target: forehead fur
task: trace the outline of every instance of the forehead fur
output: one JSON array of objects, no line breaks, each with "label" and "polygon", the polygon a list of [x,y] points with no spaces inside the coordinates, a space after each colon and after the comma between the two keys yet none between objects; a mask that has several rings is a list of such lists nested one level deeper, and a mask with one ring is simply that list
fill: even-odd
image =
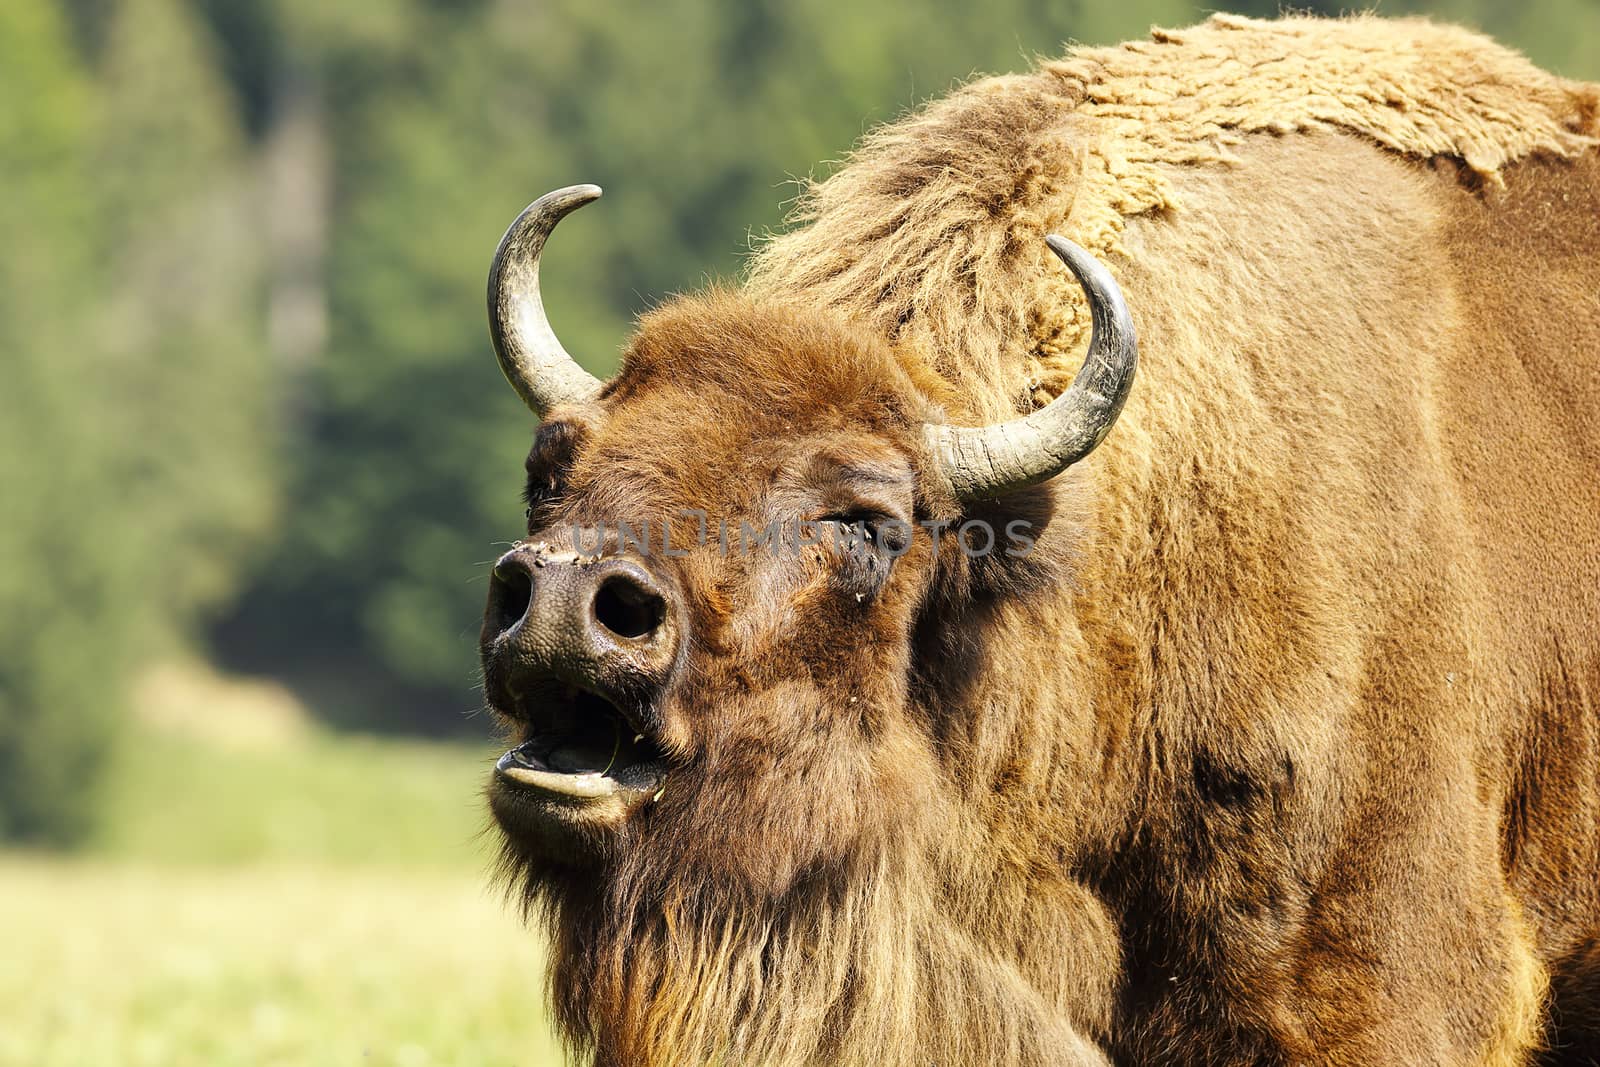
[{"label": "forehead fur", "polygon": [[868,431],[902,429],[939,416],[940,409],[956,405],[949,386],[916,360],[890,347],[868,330],[854,327],[831,313],[721,290],[680,297],[643,316],[624,354],[623,367],[606,391],[614,409],[690,401],[693,408],[709,415],[781,421],[787,424],[822,430],[846,424]]}]

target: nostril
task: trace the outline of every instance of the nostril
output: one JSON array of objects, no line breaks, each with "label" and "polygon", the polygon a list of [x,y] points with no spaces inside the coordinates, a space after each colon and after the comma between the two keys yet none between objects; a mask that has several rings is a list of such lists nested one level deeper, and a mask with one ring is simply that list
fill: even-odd
[{"label": "nostril", "polygon": [[526,613],[532,594],[532,580],[528,572],[519,567],[502,565],[495,568],[493,578],[495,589],[495,604],[498,623],[497,631],[503,633],[517,624]]},{"label": "nostril", "polygon": [[613,575],[603,582],[596,594],[593,605],[594,617],[604,628],[621,637],[635,639],[649,635],[659,628],[665,618],[666,604],[660,595],[640,585],[632,579],[621,575]]}]

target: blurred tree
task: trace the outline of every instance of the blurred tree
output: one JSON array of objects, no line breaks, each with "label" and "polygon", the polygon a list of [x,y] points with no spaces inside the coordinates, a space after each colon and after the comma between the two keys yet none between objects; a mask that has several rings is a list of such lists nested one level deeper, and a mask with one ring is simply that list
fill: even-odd
[{"label": "blurred tree", "polygon": [[8,99],[31,102],[0,117],[0,158],[6,161],[9,194],[0,203],[0,239],[8,247],[0,293],[0,341],[12,363],[0,421],[0,471],[12,509],[0,532],[0,597],[8,608],[0,627],[0,836],[48,841],[72,840],[89,826],[96,767],[116,736],[126,669],[135,656],[185,633],[198,607],[227,595],[241,551],[272,517],[272,449],[264,413],[271,390],[261,352],[250,194],[232,103],[190,10],[178,0],[132,0],[97,6],[96,32],[80,38],[97,53],[92,67],[81,60],[52,4],[17,0],[0,12],[0,66]]},{"label": "blurred tree", "polygon": [[118,536],[124,550],[143,562],[155,612],[180,624],[198,607],[231,594],[237,562],[252,536],[267,528],[276,510],[272,424],[274,388],[263,344],[259,187],[238,128],[237,105],[217,69],[211,41],[182,0],[118,0],[108,20],[98,79],[104,102],[94,151],[97,267],[107,282],[98,305],[96,359],[121,381],[125,401],[112,405],[103,428],[122,443],[110,475],[122,507],[142,520]]},{"label": "blurred tree", "polygon": [[0,480],[7,503],[7,519],[0,529],[0,709],[0,837],[46,840],[70,839],[86,828],[93,804],[93,787],[113,720],[126,615],[118,603],[126,593],[113,547],[102,542],[114,519],[98,469],[113,452],[95,417],[107,396],[94,374],[80,301],[94,291],[87,161],[92,131],[91,87],[51,6],[23,1],[0,6],[0,97],[31,106],[0,108],[0,156],[8,181],[0,211],[0,350],[7,354],[7,382],[0,394]]}]

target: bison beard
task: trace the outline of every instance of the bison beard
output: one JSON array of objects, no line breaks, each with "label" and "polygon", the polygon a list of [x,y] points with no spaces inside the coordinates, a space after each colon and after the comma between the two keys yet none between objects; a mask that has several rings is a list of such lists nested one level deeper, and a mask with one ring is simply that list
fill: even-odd
[{"label": "bison beard", "polygon": [[[796,227],[763,248],[743,289],[679,297],[642,319],[615,380],[595,382],[560,348],[538,304],[538,254],[551,224],[599,191],[579,186],[539,200],[506,237],[490,280],[495,346],[509,379],[544,420],[528,462],[529,536],[498,563],[483,633],[486,691],[517,744],[536,755],[564,742],[578,703],[540,707],[551,691],[603,711],[624,767],[589,768],[580,800],[557,773],[497,779],[490,794],[505,834],[504,875],[550,932],[553,999],[567,1040],[602,1067],[1126,1063],[1591,1063],[1600,986],[1600,461],[1600,87],[1561,81],[1480,37],[1423,21],[1224,18],[975,84],[880,132],[802,201]],[[896,560],[723,552],[696,540],[683,509],[759,526],[775,516],[940,523]],[[674,527],[682,558],[634,558],[615,540],[587,558],[566,531],[613,518]],[[956,525],[1027,521],[1038,545],[1026,558],[962,554]],[[606,589],[650,610],[614,618],[592,606]]]},{"label": "bison beard", "polygon": [[[549,872],[531,877],[528,898],[542,909],[552,936],[553,997],[561,1027],[604,1064],[707,1063],[1100,1063],[1090,1046],[1016,969],[974,942],[970,933],[927,898],[934,879],[909,840],[875,842],[832,864],[811,869],[781,892],[767,893],[700,867],[701,857],[671,851],[689,836],[673,834],[601,869],[598,881]],[[701,833],[689,843],[725,840],[740,829],[724,824]],[[791,839],[765,839],[781,855],[796,845]],[[715,872],[728,858],[715,856],[709,866]]]}]

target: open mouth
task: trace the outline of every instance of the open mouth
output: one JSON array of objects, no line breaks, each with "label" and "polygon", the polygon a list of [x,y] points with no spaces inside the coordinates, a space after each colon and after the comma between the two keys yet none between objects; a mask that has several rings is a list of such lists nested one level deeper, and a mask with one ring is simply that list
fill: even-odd
[{"label": "open mouth", "polygon": [[629,795],[658,795],[666,775],[666,754],[618,706],[602,695],[576,686],[556,684],[520,700],[517,717],[524,740],[501,756],[496,765],[496,776],[504,786],[538,791],[582,801]]}]

